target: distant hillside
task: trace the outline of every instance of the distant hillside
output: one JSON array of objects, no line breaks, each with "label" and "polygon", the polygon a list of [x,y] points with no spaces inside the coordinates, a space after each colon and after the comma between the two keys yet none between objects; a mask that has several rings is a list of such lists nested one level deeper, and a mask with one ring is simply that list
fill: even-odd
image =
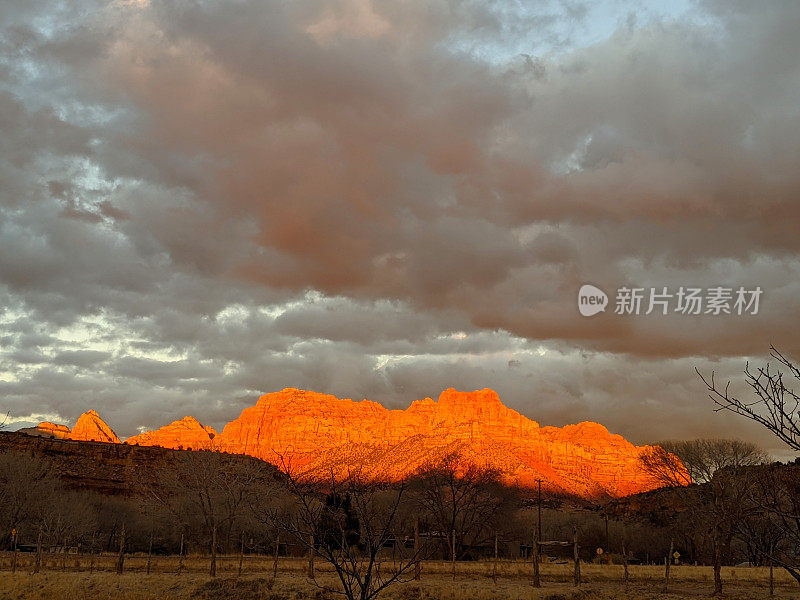
[{"label": "distant hillside", "polygon": [[[143,486],[158,485],[158,474],[185,451],[154,447],[137,446],[122,444],[53,438],[16,432],[4,432],[0,433],[0,453],[14,453],[45,458],[51,463],[55,473],[69,489],[94,491],[106,495],[132,496]],[[233,463],[256,463],[269,472],[276,472],[275,466],[250,456],[224,454]]]}]

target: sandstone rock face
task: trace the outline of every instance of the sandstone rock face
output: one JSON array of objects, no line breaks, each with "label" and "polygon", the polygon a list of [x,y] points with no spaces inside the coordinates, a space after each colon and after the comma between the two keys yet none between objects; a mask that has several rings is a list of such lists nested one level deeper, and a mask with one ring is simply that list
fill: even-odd
[{"label": "sandstone rock face", "polygon": [[214,446],[227,452],[252,455],[275,464],[319,473],[342,472],[356,464],[365,466],[373,477],[400,480],[435,458],[455,453],[464,461],[498,469],[507,483],[533,488],[537,479],[543,479],[543,488],[551,492],[580,496],[585,498],[616,497],[656,488],[659,484],[639,467],[638,458],[644,448],[635,446],[596,423],[586,422],[561,428],[544,427],[503,405],[495,392],[487,389],[471,392],[444,390],[437,401],[428,398],[413,402],[407,410],[387,410],[379,404],[366,400],[358,402],[318,393],[291,388],[262,396],[254,407],[247,408],[214,439]]},{"label": "sandstone rock face", "polygon": [[80,416],[75,426],[68,435],[68,439],[83,441],[93,441],[113,443],[121,443],[120,440],[113,431],[100,417],[97,412],[93,410],[89,410]]},{"label": "sandstone rock face", "polygon": [[55,424],[51,422],[45,421],[34,427],[20,429],[18,432],[34,436],[63,439],[68,438],[70,431],[69,427],[59,424]]},{"label": "sandstone rock face", "polygon": [[201,425],[194,417],[187,416],[157,430],[140,434],[127,439],[126,444],[145,446],[157,446],[175,449],[186,449],[197,450],[210,448],[212,439],[216,436],[216,432],[213,428]]},{"label": "sandstone rock face", "polygon": [[[125,444],[180,449],[212,449],[259,458],[284,469],[301,470],[319,478],[341,475],[358,466],[367,477],[397,481],[414,474],[420,468],[447,456],[456,456],[458,464],[474,464],[496,469],[506,483],[533,490],[541,478],[544,491],[593,499],[624,496],[659,488],[659,483],[639,467],[639,455],[648,447],[637,447],[597,423],[585,422],[560,428],[544,427],[502,404],[496,392],[488,389],[464,393],[448,388],[435,400],[428,398],[413,402],[407,410],[389,410],[374,401],[343,399],[311,391],[289,388],[262,396],[254,407],[247,408],[219,434],[188,416],[159,429],[129,438]],[[42,422],[32,434],[50,437],[119,443],[119,439],[94,410],[82,415],[71,432],[66,426]]]}]

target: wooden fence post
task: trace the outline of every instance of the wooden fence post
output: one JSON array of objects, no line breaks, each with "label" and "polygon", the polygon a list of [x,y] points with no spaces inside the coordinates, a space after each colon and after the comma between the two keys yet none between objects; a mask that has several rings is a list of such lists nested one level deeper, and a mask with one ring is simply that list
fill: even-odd
[{"label": "wooden fence post", "polygon": [[273,567],[273,581],[275,581],[277,577],[278,569],[279,552],[280,540],[280,532],[276,533],[275,547]]},{"label": "wooden fence post", "polygon": [[623,538],[622,545],[622,555],[624,570],[624,581],[626,593],[628,590],[629,578],[628,561],[626,552],[627,550],[625,545],[625,541]]},{"label": "wooden fence post", "polygon": [[495,584],[497,582],[498,568],[498,535],[499,534],[495,533],[494,540],[494,554],[493,573],[492,577]]},{"label": "wooden fence post", "polygon": [[414,554],[416,562],[414,568],[414,580],[419,580],[421,575],[420,545],[419,524],[419,519],[416,517],[414,527]]},{"label": "wooden fence post", "polygon": [[452,574],[453,580],[457,579],[456,578],[456,533],[454,529],[452,531],[452,552],[451,550]]},{"label": "wooden fence post", "polygon": [[669,552],[665,560],[665,581],[664,592],[668,593],[669,582],[670,568],[674,546],[674,542],[672,538],[670,540]]},{"label": "wooden fence post", "polygon": [[240,551],[239,558],[237,577],[241,577],[242,573],[243,564],[244,548],[244,538],[245,540],[244,532],[242,532],[241,535]]},{"label": "wooden fence post", "polygon": [[126,535],[125,524],[123,521],[120,533],[120,537],[119,550],[118,557],[116,565],[116,574],[122,574],[124,569],[124,559],[125,541]]},{"label": "wooden fence post", "polygon": [[769,573],[769,594],[770,596],[774,596],[774,583],[773,566],[773,562],[770,558]]},{"label": "wooden fence post", "polygon": [[13,551],[12,568],[12,573],[16,573],[17,567],[17,536],[16,527],[12,531],[12,547]]},{"label": "wooden fence post", "polygon": [[217,538],[217,526],[218,525],[214,524],[212,530],[211,553],[210,575],[212,578],[216,576],[216,560]]},{"label": "wooden fence post", "polygon": [[92,541],[90,551],[90,574],[93,574],[94,568],[94,560],[95,562],[94,552],[96,537],[96,532],[93,532],[92,537]]},{"label": "wooden fence post", "polygon": [[67,540],[68,539],[64,538],[62,544],[61,568],[62,572],[66,570],[66,564],[67,544]]},{"label": "wooden fence post", "polygon": [[34,568],[34,573],[40,573],[42,554],[42,526],[40,525],[37,541],[37,549]]},{"label": "wooden fence post", "polygon": [[312,533],[310,536],[310,546],[308,562],[308,578],[313,579],[315,578],[314,561],[314,536]]},{"label": "wooden fence post", "polygon": [[178,573],[181,573],[183,569],[184,546],[184,533],[185,532],[181,531],[180,543],[179,552],[179,558]]},{"label": "wooden fence post", "polygon": [[576,526],[574,526],[573,544],[574,564],[574,585],[579,586],[581,582],[580,560],[578,540],[578,531]]},{"label": "wooden fence post", "polygon": [[149,538],[148,553],[146,565],[146,574],[149,575],[151,570],[152,551],[153,543],[153,532],[151,531]]}]

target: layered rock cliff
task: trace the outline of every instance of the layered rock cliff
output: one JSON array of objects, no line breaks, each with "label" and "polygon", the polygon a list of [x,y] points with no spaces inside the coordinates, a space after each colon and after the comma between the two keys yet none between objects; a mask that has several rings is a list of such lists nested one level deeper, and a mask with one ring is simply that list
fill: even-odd
[{"label": "layered rock cliff", "polygon": [[65,425],[52,423],[47,421],[41,423],[35,427],[20,429],[19,432],[34,436],[41,437],[82,441],[93,441],[111,443],[122,443],[113,431],[94,410],[89,410],[81,415],[77,421],[75,427],[71,429]]},{"label": "layered rock cliff", "polygon": [[144,446],[159,446],[168,448],[197,450],[210,448],[212,439],[218,434],[213,428],[200,424],[194,417],[188,416],[171,423],[154,431],[146,432],[127,439],[125,444]]},{"label": "layered rock cliff", "polygon": [[68,439],[83,441],[93,441],[113,443],[121,443],[120,440],[114,432],[100,417],[97,412],[93,410],[89,410],[80,416],[75,426],[68,435]]},{"label": "layered rock cliff", "polygon": [[[355,401],[315,392],[290,388],[262,396],[255,406],[247,408],[218,434],[189,416],[161,428],[129,438],[125,444],[180,449],[213,449],[256,457],[284,468],[300,469],[320,477],[344,473],[356,466],[375,479],[400,480],[446,457],[456,457],[458,464],[474,464],[496,469],[506,483],[533,489],[541,479],[544,491],[592,499],[623,496],[660,487],[658,482],[640,468],[639,456],[646,447],[637,447],[597,423],[585,422],[560,428],[544,427],[502,404],[496,392],[488,389],[473,392],[443,391],[437,401],[430,398],[413,402],[406,410],[389,410],[370,400]],[[49,423],[40,424],[41,435],[119,443],[119,439],[93,410],[83,414],[73,430]]]},{"label": "layered rock cliff", "polygon": [[533,488],[541,478],[545,490],[589,498],[626,495],[658,487],[658,483],[640,468],[638,457],[642,450],[598,424],[588,422],[562,428],[544,427],[502,404],[497,394],[489,389],[473,392],[443,391],[437,402],[430,398],[413,402],[407,410],[387,410],[379,404],[366,400],[358,402],[294,388],[261,396],[255,406],[244,410],[239,418],[228,424],[214,441],[215,446],[225,451],[256,456],[280,466],[282,462],[290,462],[293,467],[326,473],[343,471],[354,465],[366,465],[372,476],[397,480],[411,475],[419,468],[455,452],[463,461],[498,469],[507,483]]},{"label": "layered rock cliff", "polygon": [[61,439],[68,439],[70,432],[70,428],[64,425],[59,424],[55,424],[46,420],[35,427],[25,428],[18,430],[20,432],[28,435],[40,437],[45,437]]}]

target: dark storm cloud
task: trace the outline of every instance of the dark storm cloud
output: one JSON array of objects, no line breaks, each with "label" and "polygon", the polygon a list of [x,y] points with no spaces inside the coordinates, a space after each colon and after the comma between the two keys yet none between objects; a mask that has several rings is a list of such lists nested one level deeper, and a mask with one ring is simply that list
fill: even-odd
[{"label": "dark storm cloud", "polygon": [[[701,3],[679,18],[653,18],[645,5],[606,38],[582,44],[594,7],[586,4],[397,3],[350,0],[288,4],[275,2],[209,3],[164,2],[6,3],[0,9],[0,324],[0,394],[15,415],[50,412],[69,419],[94,406],[125,435],[191,413],[217,426],[232,418],[258,394],[290,385],[401,406],[445,388],[497,388],[506,402],[546,425],[592,418],[640,441],[660,435],[649,423],[667,423],[676,436],[753,430],[719,416],[713,421],[692,367],[697,364],[735,376],[747,356],[761,356],[771,342],[800,355],[795,321],[800,287],[797,154],[800,148],[798,7],[794,3]],[[576,291],[586,281],[611,292],[621,286],[745,286],[765,289],[760,315],[749,317],[582,317],[575,311]]]}]

